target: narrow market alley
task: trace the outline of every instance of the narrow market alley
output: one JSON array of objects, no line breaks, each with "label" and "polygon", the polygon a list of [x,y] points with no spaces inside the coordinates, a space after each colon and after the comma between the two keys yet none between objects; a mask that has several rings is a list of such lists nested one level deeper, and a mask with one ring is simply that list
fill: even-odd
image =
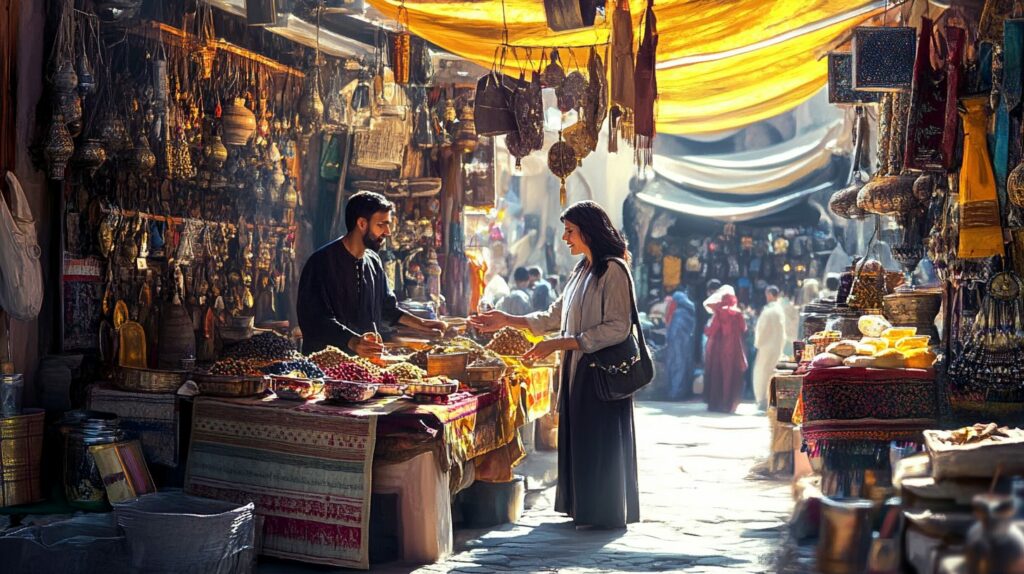
[{"label": "narrow market alley", "polygon": [[648,402],[636,405],[642,513],[642,522],[624,531],[576,531],[567,518],[552,511],[554,488],[543,491],[518,523],[483,531],[457,531],[456,552],[443,562],[415,569],[394,567],[373,568],[373,572],[397,573],[578,572],[775,572],[771,560],[783,537],[792,504],[790,483],[752,476],[750,470],[768,451],[769,430],[766,416],[755,413],[752,404],[742,404],[736,416],[709,414],[703,404]]}]

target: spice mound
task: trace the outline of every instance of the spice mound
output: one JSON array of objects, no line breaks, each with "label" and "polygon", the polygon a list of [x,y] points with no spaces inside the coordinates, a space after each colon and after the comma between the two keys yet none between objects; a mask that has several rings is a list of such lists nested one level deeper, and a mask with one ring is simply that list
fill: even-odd
[{"label": "spice mound", "polygon": [[522,356],[534,346],[522,331],[513,327],[504,327],[496,333],[491,341],[486,348],[501,355],[516,356]]}]

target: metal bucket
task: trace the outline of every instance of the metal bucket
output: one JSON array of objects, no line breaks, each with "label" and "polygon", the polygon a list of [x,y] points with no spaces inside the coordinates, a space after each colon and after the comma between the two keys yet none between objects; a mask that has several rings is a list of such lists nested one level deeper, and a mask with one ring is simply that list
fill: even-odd
[{"label": "metal bucket", "polygon": [[28,504],[42,500],[41,477],[41,466],[45,412],[41,409],[26,409],[22,415],[0,419],[0,507]]},{"label": "metal bucket", "polygon": [[819,539],[817,550],[817,568],[824,574],[862,574],[866,571],[873,533],[871,520],[874,506],[871,501],[863,499],[846,499],[834,500],[826,497],[822,499],[822,509]]},{"label": "metal bucket", "polygon": [[23,375],[19,374],[5,374],[0,376],[0,417],[12,417],[20,415],[22,410],[22,401],[24,385]]}]

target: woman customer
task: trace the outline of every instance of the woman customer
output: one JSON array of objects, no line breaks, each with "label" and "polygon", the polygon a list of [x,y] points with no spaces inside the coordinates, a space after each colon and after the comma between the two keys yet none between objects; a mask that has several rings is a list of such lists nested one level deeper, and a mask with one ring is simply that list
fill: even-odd
[{"label": "woman customer", "polygon": [[595,391],[595,368],[589,365],[588,355],[626,340],[632,330],[633,284],[626,262],[628,255],[625,239],[613,226],[606,212],[594,202],[584,201],[570,206],[561,216],[564,227],[563,239],[573,255],[583,256],[568,279],[561,296],[547,310],[520,317],[513,317],[499,311],[492,311],[471,319],[474,326],[487,333],[509,325],[530,330],[537,334],[560,330],[560,336],[542,341],[526,354],[528,361],[541,359],[556,351],[563,351],[559,394],[558,481],[555,508],[573,518],[577,528],[624,528],[627,524],[640,521],[633,409],[632,398],[606,402],[599,399]]},{"label": "woman customer", "polygon": [[738,301],[731,286],[723,285],[704,301],[704,307],[712,316],[710,325],[706,328],[707,340],[704,374],[705,398],[710,412],[733,413],[741,400],[744,387],[744,373],[748,367],[744,351],[744,334],[746,330],[746,323],[743,314],[737,306]]}]

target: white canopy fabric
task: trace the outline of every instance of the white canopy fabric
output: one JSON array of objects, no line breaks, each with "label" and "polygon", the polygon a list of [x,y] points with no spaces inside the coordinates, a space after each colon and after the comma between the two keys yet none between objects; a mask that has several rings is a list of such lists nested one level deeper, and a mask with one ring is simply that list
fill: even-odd
[{"label": "white canopy fabric", "polygon": [[780,144],[759,150],[717,155],[671,157],[655,154],[654,169],[658,176],[683,188],[710,193],[738,195],[755,195],[769,193],[788,187],[813,174],[829,167],[837,141],[842,132],[843,123],[841,119]]}]

